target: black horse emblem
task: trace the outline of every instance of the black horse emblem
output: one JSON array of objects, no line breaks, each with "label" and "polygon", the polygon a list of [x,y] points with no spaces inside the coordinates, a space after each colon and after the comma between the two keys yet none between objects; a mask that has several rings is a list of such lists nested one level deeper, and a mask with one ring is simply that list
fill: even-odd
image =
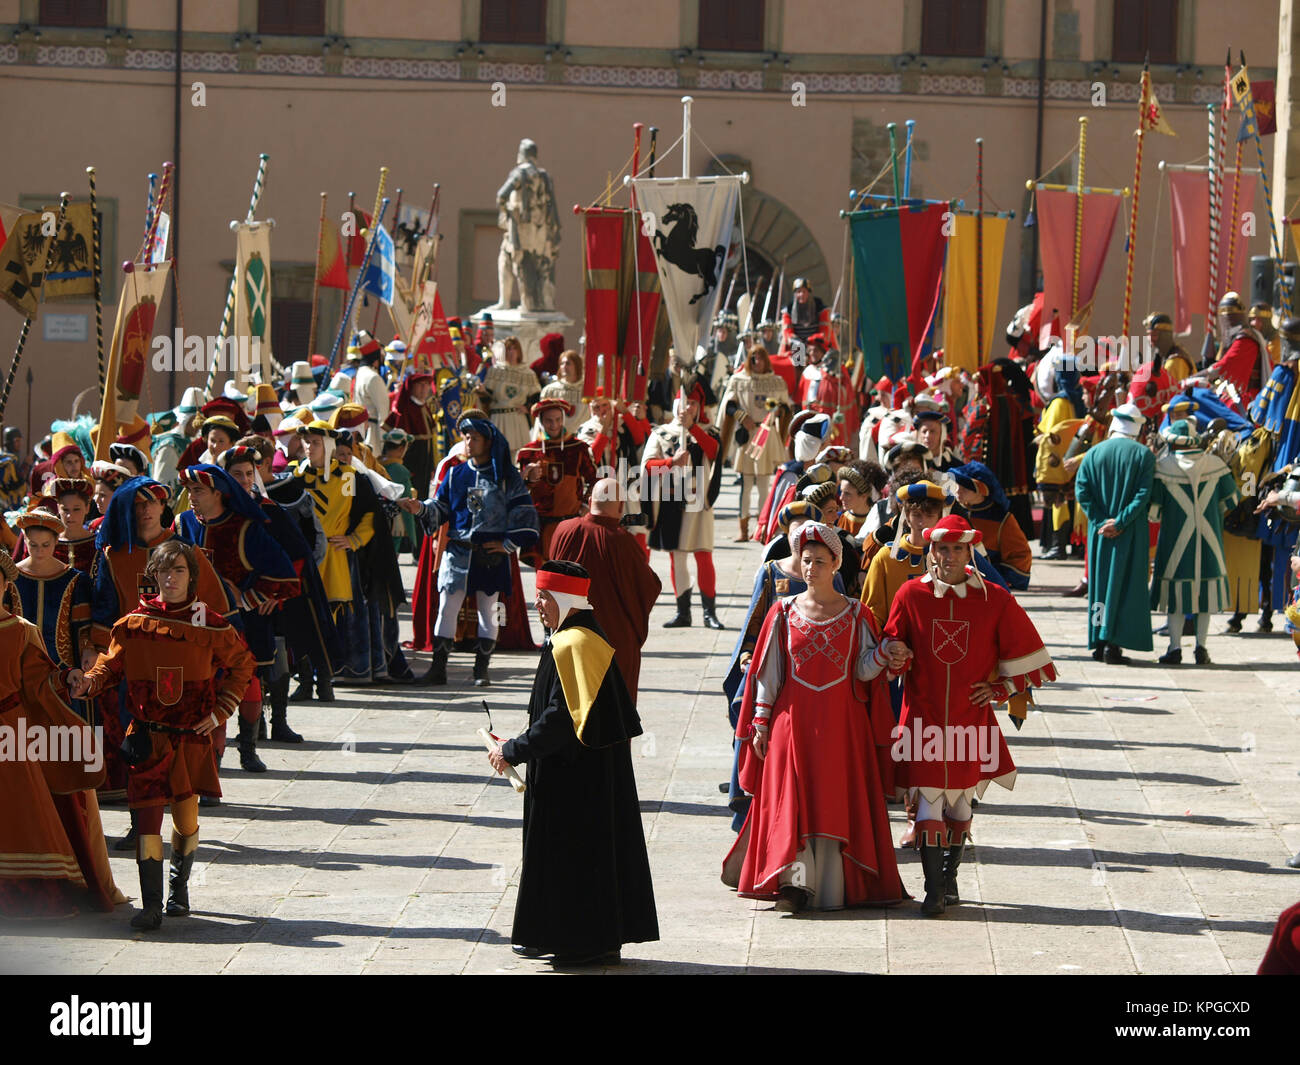
[{"label": "black horse emblem", "polygon": [[686,203],[677,203],[669,205],[662,221],[673,226],[670,231],[656,230],[654,237],[654,249],[664,259],[686,273],[701,277],[704,283],[704,288],[689,301],[692,305],[710,293],[717,285],[718,271],[726,254],[726,248],[719,244],[712,249],[695,246],[698,229],[698,219],[693,207]]}]

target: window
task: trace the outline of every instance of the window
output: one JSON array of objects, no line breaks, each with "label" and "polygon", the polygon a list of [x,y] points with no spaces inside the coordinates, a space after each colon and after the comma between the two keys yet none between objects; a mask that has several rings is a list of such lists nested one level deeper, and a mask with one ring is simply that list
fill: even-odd
[{"label": "window", "polygon": [[764,26],[764,0],[699,0],[698,47],[703,50],[746,51],[758,52],[763,50]]},{"label": "window", "polygon": [[282,35],[325,36],[325,0],[258,0],[258,33]]},{"label": "window", "polygon": [[102,28],[107,26],[107,0],[40,0],[39,19],[41,25],[63,27]]},{"label": "window", "polygon": [[921,53],[933,56],[982,56],[985,52],[985,25],[986,17],[984,0],[923,0]]},{"label": "window", "polygon": [[[288,366],[295,361],[307,361],[310,355],[308,349],[312,304],[310,300],[275,298],[271,325],[271,351],[281,364]],[[318,328],[318,343],[325,331]]]},{"label": "window", "polygon": [[547,5],[545,0],[481,0],[480,40],[484,42],[514,44],[546,44]]},{"label": "window", "polygon": [[1113,28],[1112,59],[1117,62],[1142,63],[1148,52],[1152,63],[1172,64],[1176,62],[1178,14],[1177,0],[1115,0]]}]

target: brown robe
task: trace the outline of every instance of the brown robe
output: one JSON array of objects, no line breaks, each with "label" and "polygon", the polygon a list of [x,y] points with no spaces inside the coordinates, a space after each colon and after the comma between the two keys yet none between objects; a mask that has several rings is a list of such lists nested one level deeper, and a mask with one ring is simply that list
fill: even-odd
[{"label": "brown robe", "polygon": [[578,563],[588,571],[592,580],[588,597],[598,623],[613,647],[620,672],[635,704],[637,694],[642,646],[647,636],[650,612],[661,590],[661,581],[651,569],[644,550],[633,535],[621,528],[617,519],[587,514],[559,523],[551,543],[551,559]]}]

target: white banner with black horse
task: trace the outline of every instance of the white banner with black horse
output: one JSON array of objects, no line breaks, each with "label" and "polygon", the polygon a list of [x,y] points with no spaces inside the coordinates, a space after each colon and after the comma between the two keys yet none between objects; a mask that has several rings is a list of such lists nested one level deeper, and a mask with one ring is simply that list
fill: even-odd
[{"label": "white banner with black horse", "polygon": [[638,179],[633,182],[645,232],[653,245],[674,347],[683,362],[692,363],[702,340],[707,340],[721,294],[721,281],[739,201],[740,176],[723,175],[699,178]]}]

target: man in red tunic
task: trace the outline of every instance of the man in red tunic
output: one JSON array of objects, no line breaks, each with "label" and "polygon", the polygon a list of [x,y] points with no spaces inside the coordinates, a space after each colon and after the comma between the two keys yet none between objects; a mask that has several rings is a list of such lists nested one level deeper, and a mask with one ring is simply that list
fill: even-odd
[{"label": "man in red tunic", "polygon": [[573,407],[568,401],[558,397],[547,397],[534,404],[531,415],[541,422],[543,437],[519,449],[517,463],[538,514],[542,537],[524,558],[536,567],[550,559],[551,540],[560,522],[578,516],[596,480],[596,469],[588,446],[565,430],[565,419],[573,415]]},{"label": "man in red tunic", "polygon": [[971,563],[981,536],[965,519],[950,514],[924,533],[930,546],[928,575],[905,583],[894,598],[884,633],[885,639],[901,641],[914,655],[906,670],[902,710],[894,741],[899,781],[918,804],[914,842],[921,852],[926,894],[921,912],[935,916],[959,901],[955,877],[970,833],[973,799],[981,797],[991,780],[1011,790],[1017,772],[994,714],[994,705],[1056,678],[1051,657],[1031,621],[1009,592],[983,581]]},{"label": "man in red tunic", "polygon": [[614,649],[618,666],[635,706],[642,648],[647,636],[650,612],[661,590],[661,581],[648,564],[647,556],[634,536],[621,526],[623,504],[616,479],[606,478],[593,485],[589,513],[560,523],[551,542],[551,559],[579,563],[592,576],[588,596],[598,622]]},{"label": "man in red tunic", "polygon": [[1244,408],[1250,404],[1271,375],[1271,365],[1266,344],[1260,334],[1246,323],[1245,307],[1237,293],[1229,292],[1224,295],[1218,307],[1224,330],[1224,349],[1220,358],[1207,369],[1205,375],[1212,382],[1225,380],[1234,386]]}]

